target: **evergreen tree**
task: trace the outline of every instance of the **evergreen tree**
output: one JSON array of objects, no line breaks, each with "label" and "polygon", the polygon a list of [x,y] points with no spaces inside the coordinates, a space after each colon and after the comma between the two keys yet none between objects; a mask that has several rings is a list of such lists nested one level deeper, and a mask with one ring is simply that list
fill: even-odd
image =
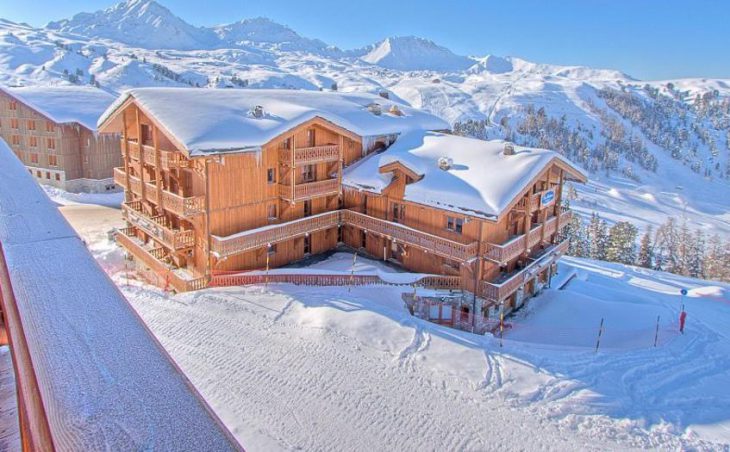
[{"label": "evergreen tree", "polygon": [[569,246],[567,254],[577,257],[586,257],[588,247],[584,223],[578,215],[572,215],[568,223],[563,231],[564,236],[569,240]]},{"label": "evergreen tree", "polygon": [[730,255],[726,255],[725,250],[726,248],[719,236],[716,234],[711,236],[707,244],[707,250],[703,257],[704,276],[709,279],[722,281],[723,280],[729,280],[730,263],[729,261]]},{"label": "evergreen tree", "polygon": [[678,234],[674,218],[670,217],[667,221],[658,228],[655,237],[655,269],[676,273],[679,268],[677,254],[677,250]]},{"label": "evergreen tree", "polygon": [[704,278],[704,268],[705,240],[704,233],[698,228],[693,235],[689,252],[687,267],[688,275],[695,278]]},{"label": "evergreen tree", "polygon": [[638,256],[636,264],[642,267],[647,268],[652,268],[654,259],[654,246],[652,240],[653,229],[651,225],[649,225],[646,230],[642,237],[640,242],[640,246]]},{"label": "evergreen tree", "polygon": [[597,260],[605,260],[607,239],[607,226],[605,221],[595,212],[593,212],[587,230],[587,242],[588,248],[587,257]]},{"label": "evergreen tree", "polygon": [[636,261],[636,240],[638,233],[636,226],[626,221],[622,221],[613,225],[609,230],[605,254],[606,260],[631,265]]}]

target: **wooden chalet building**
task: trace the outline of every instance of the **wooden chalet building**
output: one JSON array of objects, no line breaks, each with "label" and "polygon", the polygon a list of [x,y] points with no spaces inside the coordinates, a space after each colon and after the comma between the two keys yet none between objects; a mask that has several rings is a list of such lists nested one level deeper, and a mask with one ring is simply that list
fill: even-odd
[{"label": "wooden chalet building", "polygon": [[99,136],[96,132],[96,120],[116,98],[106,92],[92,87],[68,86],[46,87],[0,88],[0,135],[11,147],[15,154],[39,183],[50,185],[72,192],[104,192],[117,190],[112,177],[113,168],[121,165],[121,158],[119,137],[114,135]]},{"label": "wooden chalet building", "polygon": [[585,180],[583,173],[552,151],[517,148],[502,142],[487,142],[436,132],[448,129],[448,124],[429,114],[374,95],[282,90],[212,90],[169,88],[145,88],[128,91],[99,119],[99,132],[122,134],[123,167],[115,169],[115,182],[126,188],[123,212],[129,226],[116,236],[145,274],[161,285],[180,291],[204,288],[217,274],[280,266],[345,244],[378,258],[395,261],[414,271],[459,277],[462,289],[474,291],[491,305],[504,301],[516,304],[522,292],[530,292],[547,277],[553,262],[566,248],[557,237],[569,214],[562,209],[562,184],[565,179]]}]

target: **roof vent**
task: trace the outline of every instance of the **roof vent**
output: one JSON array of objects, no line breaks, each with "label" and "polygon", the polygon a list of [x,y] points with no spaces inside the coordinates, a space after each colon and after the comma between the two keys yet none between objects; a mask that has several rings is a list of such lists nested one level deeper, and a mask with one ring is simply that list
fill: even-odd
[{"label": "roof vent", "polygon": [[382,113],[382,109],[380,104],[373,102],[374,103],[370,103],[367,107],[368,111],[372,113],[377,116],[380,116]]},{"label": "roof vent", "polygon": [[378,94],[381,97],[385,99],[389,99],[389,92],[384,90],[380,90]]},{"label": "roof vent", "polygon": [[256,105],[252,111],[252,114],[254,118],[262,118],[264,115],[264,110],[262,106],[261,105]]},{"label": "roof vent", "polygon": [[452,158],[444,157],[440,157],[438,160],[438,165],[440,169],[445,171],[450,169],[453,165],[453,160]]},{"label": "roof vent", "polygon": [[393,104],[389,109],[389,113],[396,116],[403,116],[403,113],[397,105]]},{"label": "roof vent", "polygon": [[506,156],[514,155],[515,153],[514,145],[510,142],[506,142],[504,145],[503,152]]}]

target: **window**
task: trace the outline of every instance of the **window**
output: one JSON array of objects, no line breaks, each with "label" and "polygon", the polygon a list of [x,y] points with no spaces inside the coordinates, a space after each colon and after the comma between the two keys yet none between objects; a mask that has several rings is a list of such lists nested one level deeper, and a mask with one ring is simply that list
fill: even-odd
[{"label": "window", "polygon": [[33,120],[28,120],[27,123],[27,129],[30,130],[36,130],[36,122]]},{"label": "window", "polygon": [[303,206],[304,214],[303,212],[304,217],[308,217],[312,215],[312,211],[311,200],[306,200],[305,202],[304,200]]},{"label": "window", "polygon": [[399,222],[403,220],[405,215],[404,213],[405,209],[405,206],[401,204],[395,203],[392,206],[393,220],[391,221],[398,222]]},{"label": "window", "polygon": [[34,148],[38,146],[38,141],[37,137],[33,136],[29,137],[29,146]]},{"label": "window", "polygon": [[53,138],[47,138],[47,148],[50,149],[56,149],[56,140]]},{"label": "window", "polygon": [[140,129],[141,127],[141,144],[146,145],[151,145],[152,143],[152,138],[150,126],[146,124],[141,124]]},{"label": "window", "polygon": [[39,158],[37,153],[30,153],[30,159],[31,163],[39,164]]},{"label": "window", "polygon": [[60,181],[61,180],[60,175],[61,174],[56,173],[55,175],[55,179],[56,181]]},{"label": "window", "polygon": [[304,254],[310,254],[311,252],[311,238],[309,235],[305,235],[304,238]]},{"label": "window", "polygon": [[16,135],[13,135],[11,138],[12,145],[20,145],[21,143],[21,141],[20,136]]},{"label": "window", "polygon": [[285,138],[280,144],[280,148],[283,149],[290,149],[291,147],[291,139],[289,138]]},{"label": "window", "polygon": [[10,100],[9,107],[10,110],[17,110],[17,101],[13,100]]},{"label": "window", "polygon": [[267,171],[267,180],[268,184],[275,184],[276,182],[276,169],[274,168],[269,168]]},{"label": "window", "polygon": [[302,167],[302,178],[304,182],[312,182],[316,180],[316,166],[314,165],[306,165]]},{"label": "window", "polygon": [[462,233],[464,220],[461,218],[452,217],[448,216],[447,219],[447,230],[460,234]]},{"label": "window", "polygon": [[17,118],[11,118],[11,128],[16,129],[20,128],[19,127],[19,122]]},{"label": "window", "polygon": [[46,132],[53,132],[55,131],[55,127],[54,123],[50,121],[46,121]]},{"label": "window", "polygon": [[270,244],[268,247],[268,255],[272,256],[272,255],[276,254],[277,249],[277,245],[275,244]]},{"label": "window", "polygon": [[56,167],[58,166],[57,157],[56,155],[48,155],[48,165],[52,167]]},{"label": "window", "polygon": [[363,248],[367,248],[367,235],[365,231],[362,231],[361,236],[361,247]]},{"label": "window", "polygon": [[316,140],[316,138],[315,129],[308,129],[307,132],[307,138],[308,146],[311,146],[309,147],[315,146]]},{"label": "window", "polygon": [[277,208],[276,204],[271,204],[267,206],[268,214],[268,218],[269,220],[273,220],[277,219],[278,215],[277,214]]},{"label": "window", "polygon": [[46,179],[50,180],[51,179],[51,175],[50,172],[46,172],[45,175],[46,175]]}]

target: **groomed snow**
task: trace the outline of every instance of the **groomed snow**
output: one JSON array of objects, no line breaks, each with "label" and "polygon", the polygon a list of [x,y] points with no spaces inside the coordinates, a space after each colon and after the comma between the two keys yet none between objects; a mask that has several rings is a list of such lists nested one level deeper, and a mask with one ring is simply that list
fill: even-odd
[{"label": "groomed snow", "polygon": [[39,87],[2,87],[1,89],[34,109],[56,123],[78,123],[90,130],[95,132],[98,118],[115,100],[115,96],[100,89],[88,86],[55,86]]},{"label": "groomed snow", "polygon": [[[134,97],[144,110],[152,115],[193,155],[218,152],[256,150],[272,139],[300,124],[319,116],[362,137],[403,133],[412,130],[443,130],[451,128],[446,122],[436,116],[372,94],[347,94],[343,93],[293,90],[231,89],[160,88],[140,88],[127,91],[97,121],[101,125],[129,96]],[[370,103],[379,103],[382,108],[382,115],[378,116],[370,112],[367,107]],[[264,108],[264,116],[258,119],[251,114],[256,105]],[[398,116],[387,112],[392,105],[397,105],[404,115]]]},{"label": "groomed snow", "polygon": [[[486,141],[435,132],[418,131],[406,134],[398,138],[394,144],[381,154],[376,154],[346,169],[343,175],[343,184],[363,190],[379,193],[391,183],[392,174],[379,174],[379,168],[390,163],[399,162],[423,178],[405,186],[405,199],[411,201],[461,213],[484,217],[495,217],[501,215],[504,211],[538,174],[555,161],[560,161],[574,170],[574,176],[585,177],[584,173],[559,154],[549,150],[515,146],[515,154],[507,156],[503,153],[505,142],[500,140]],[[443,157],[452,159],[453,163],[448,170],[439,169],[438,160]]]}]

